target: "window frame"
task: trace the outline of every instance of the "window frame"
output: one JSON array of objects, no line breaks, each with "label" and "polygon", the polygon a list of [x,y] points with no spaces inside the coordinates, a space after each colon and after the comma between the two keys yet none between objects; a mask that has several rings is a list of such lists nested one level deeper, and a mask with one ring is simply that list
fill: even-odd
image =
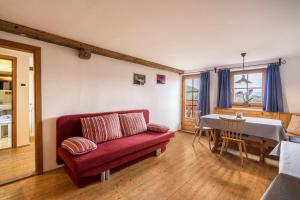
[{"label": "window frame", "polygon": [[260,69],[255,69],[245,70],[244,72],[239,70],[240,71],[234,71],[230,72],[231,86],[231,90],[232,106],[236,106],[238,107],[243,106],[243,103],[238,102],[234,102],[234,76],[237,75],[239,75],[246,74],[244,75],[258,73],[262,73],[262,101],[261,103],[251,102],[249,104],[250,107],[261,107],[263,106],[264,96],[265,86],[266,72],[266,68],[258,68]]}]

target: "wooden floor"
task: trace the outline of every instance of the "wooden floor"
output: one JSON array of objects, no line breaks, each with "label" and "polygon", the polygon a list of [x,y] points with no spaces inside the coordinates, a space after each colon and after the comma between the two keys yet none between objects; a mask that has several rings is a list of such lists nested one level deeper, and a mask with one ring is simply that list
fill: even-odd
[{"label": "wooden floor", "polygon": [[265,190],[277,173],[278,168],[267,164],[261,165],[258,162],[258,157],[253,157],[257,161],[251,160],[245,162],[245,167],[241,169],[240,164],[239,156],[227,153],[224,154],[224,158],[220,160],[217,155],[210,152],[207,146],[207,141],[203,138],[200,143],[195,144],[194,149],[191,143],[193,136],[187,133],[178,132],[167,147],[167,151],[159,157],[152,157],[137,163],[112,174],[110,180],[104,183],[96,182],[83,188],[77,188],[71,181],[62,168],[46,173],[41,176],[36,176],[7,185],[0,187],[0,199],[53,199],[57,200],[66,199],[77,200],[84,199],[115,200],[113,199],[162,200],[166,199],[175,200],[204,199],[259,199]]},{"label": "wooden floor", "polygon": [[12,144],[11,146],[12,142],[12,139],[9,137],[5,137],[7,138],[1,138],[0,141],[0,151],[2,149],[11,148]]},{"label": "wooden floor", "polygon": [[[1,149],[0,152],[0,184],[2,184],[6,182],[8,182],[17,178],[20,178],[28,176],[34,174],[35,170],[35,157],[34,142],[31,142],[30,144],[22,147],[5,149]],[[0,199],[2,198],[0,194]]]}]

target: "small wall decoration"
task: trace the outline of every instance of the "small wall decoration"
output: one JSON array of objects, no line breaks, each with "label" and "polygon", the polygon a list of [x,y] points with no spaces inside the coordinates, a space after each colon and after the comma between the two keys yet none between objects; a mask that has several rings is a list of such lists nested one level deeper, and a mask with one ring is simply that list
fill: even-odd
[{"label": "small wall decoration", "polygon": [[133,78],[133,84],[140,85],[144,85],[146,82],[146,76],[141,74],[134,73]]},{"label": "small wall decoration", "polygon": [[166,76],[165,75],[157,74],[157,84],[165,84],[166,82]]}]

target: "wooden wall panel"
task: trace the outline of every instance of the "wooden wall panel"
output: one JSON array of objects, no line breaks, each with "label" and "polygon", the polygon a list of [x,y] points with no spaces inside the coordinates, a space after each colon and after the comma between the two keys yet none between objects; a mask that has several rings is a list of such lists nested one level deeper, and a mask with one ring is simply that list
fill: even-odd
[{"label": "wooden wall panel", "polygon": [[[234,115],[238,112],[243,113],[244,116],[255,117],[267,118],[274,119],[278,119],[282,121],[284,127],[287,128],[288,125],[291,119],[291,117],[293,113],[281,112],[267,112],[260,110],[253,110],[245,108],[246,109],[241,108],[225,109],[223,109],[215,108],[215,113],[222,114]],[[298,113],[297,115],[299,115]]]}]

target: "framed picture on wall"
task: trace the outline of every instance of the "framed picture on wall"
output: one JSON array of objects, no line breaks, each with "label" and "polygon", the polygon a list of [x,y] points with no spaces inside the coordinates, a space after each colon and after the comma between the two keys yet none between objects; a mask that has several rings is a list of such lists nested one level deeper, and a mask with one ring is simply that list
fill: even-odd
[{"label": "framed picture on wall", "polygon": [[138,85],[144,85],[146,82],[146,76],[141,74],[134,73],[133,78],[133,84]]},{"label": "framed picture on wall", "polygon": [[157,84],[165,84],[166,82],[166,76],[165,75],[157,74]]}]

